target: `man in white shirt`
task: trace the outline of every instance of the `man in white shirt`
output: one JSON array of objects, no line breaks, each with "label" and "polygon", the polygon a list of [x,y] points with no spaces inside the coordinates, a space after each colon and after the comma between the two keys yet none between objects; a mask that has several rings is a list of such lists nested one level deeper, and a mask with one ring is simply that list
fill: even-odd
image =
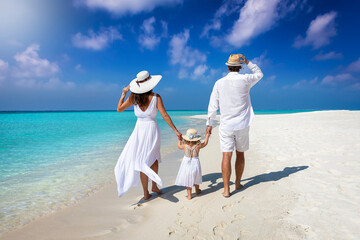
[{"label": "man in white shirt", "polygon": [[[250,89],[263,77],[263,73],[257,65],[248,61],[242,54],[232,54],[226,64],[229,70],[228,74],[216,82],[212,91],[208,108],[208,115],[206,132],[211,133],[213,123],[219,108],[221,116],[219,131],[221,150],[223,154],[222,165],[222,174],[224,185],[223,197],[230,197],[230,190],[229,185],[231,173],[231,161],[232,153],[236,148],[236,155],[235,170],[236,174],[235,187],[236,191],[242,187],[240,183],[245,164],[244,152],[249,149],[249,127],[254,115],[249,93]],[[240,74],[239,72],[244,62],[254,74]]]}]

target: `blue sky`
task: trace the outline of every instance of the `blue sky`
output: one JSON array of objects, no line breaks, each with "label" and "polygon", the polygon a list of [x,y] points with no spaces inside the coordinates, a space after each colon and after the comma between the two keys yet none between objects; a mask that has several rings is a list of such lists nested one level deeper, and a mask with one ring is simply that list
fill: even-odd
[{"label": "blue sky", "polygon": [[142,70],[147,70],[152,74],[160,74],[164,77],[154,91],[163,96],[166,109],[206,109],[214,82],[228,72],[225,63],[230,53],[241,53],[262,68],[265,77],[251,91],[252,102],[255,110],[305,109],[360,109],[360,50],[359,17],[360,3],[356,1],[272,0],[199,1],[181,0],[74,0],[62,1],[32,0],[1,0],[0,5],[0,110],[114,110],[124,87]]}]

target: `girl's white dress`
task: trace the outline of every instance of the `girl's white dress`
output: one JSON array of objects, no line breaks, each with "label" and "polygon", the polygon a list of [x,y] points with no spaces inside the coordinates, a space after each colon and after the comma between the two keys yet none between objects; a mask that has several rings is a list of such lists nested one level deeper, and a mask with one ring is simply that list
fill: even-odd
[{"label": "girl's white dress", "polygon": [[135,127],[122,152],[118,160],[114,170],[117,184],[117,188],[119,197],[125,193],[133,186],[137,186],[140,180],[140,172],[142,172],[148,176],[151,180],[156,182],[158,185],[162,186],[162,182],[159,176],[150,168],[157,159],[161,163],[160,146],[160,130],[156,120],[156,116],[158,111],[157,106],[157,93],[152,98],[150,103],[146,111],[142,111],[138,105],[134,105],[134,112],[137,117],[137,121]]},{"label": "girl's white dress", "polygon": [[191,148],[186,145],[185,153],[176,179],[175,184],[180,186],[193,187],[194,185],[195,184],[200,185],[202,182],[202,174],[200,162],[198,155],[196,151],[196,146],[195,146]]}]

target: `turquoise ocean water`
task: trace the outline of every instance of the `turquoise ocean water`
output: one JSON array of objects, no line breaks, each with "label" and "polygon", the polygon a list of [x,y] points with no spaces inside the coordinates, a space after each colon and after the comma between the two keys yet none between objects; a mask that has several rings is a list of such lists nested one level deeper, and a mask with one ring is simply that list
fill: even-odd
[{"label": "turquoise ocean water", "polygon": [[[37,217],[59,209],[72,204],[114,179],[113,174],[113,169],[122,150],[136,123],[136,118],[131,110],[123,113],[113,112],[49,112],[15,113],[0,113],[0,235],[12,229],[27,223]],[[199,124],[204,127],[204,121],[184,118],[184,116],[205,114],[201,111],[169,111],[170,116],[179,130],[183,132],[189,127]],[[158,113],[158,122],[160,126],[162,138],[162,155],[164,156],[176,146],[177,140],[176,136]]]},{"label": "turquoise ocean water", "polygon": [[[136,119],[133,112],[129,111],[123,113],[101,111],[97,112],[41,112],[19,113],[0,113],[0,235],[10,230],[27,223],[37,217],[57,210],[74,203],[95,191],[105,184],[114,180],[113,169],[122,150],[135,125]],[[168,111],[178,129],[184,133],[188,127],[199,128],[203,133],[206,121],[186,118],[191,115],[207,114],[205,111]],[[176,136],[158,113],[158,122],[160,126],[162,139],[162,156],[172,152],[177,142]],[[260,111],[256,114],[292,113],[300,111]]]}]

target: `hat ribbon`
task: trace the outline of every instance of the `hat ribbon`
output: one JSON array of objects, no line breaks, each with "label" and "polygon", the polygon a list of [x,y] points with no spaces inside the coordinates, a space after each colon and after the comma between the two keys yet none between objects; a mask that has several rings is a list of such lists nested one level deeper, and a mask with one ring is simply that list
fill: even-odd
[{"label": "hat ribbon", "polygon": [[140,81],[136,80],[137,85],[140,87],[140,84],[138,83],[142,83],[145,82],[151,78],[151,77],[150,73],[149,76],[143,80]]},{"label": "hat ribbon", "polygon": [[189,139],[191,139],[199,137],[199,135],[193,135],[192,133],[188,135]]}]

